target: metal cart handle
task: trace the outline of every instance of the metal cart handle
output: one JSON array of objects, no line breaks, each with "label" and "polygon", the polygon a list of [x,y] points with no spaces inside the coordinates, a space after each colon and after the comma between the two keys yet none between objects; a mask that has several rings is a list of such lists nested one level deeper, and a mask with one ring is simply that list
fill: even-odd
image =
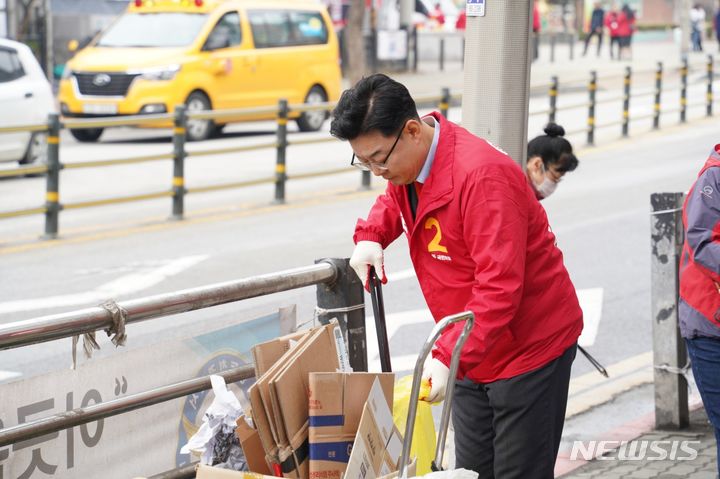
[{"label": "metal cart handle", "polygon": [[454,392],[454,387],[462,348],[473,327],[474,321],[474,313],[467,311],[448,316],[437,322],[428,338],[421,349],[414,370],[410,400],[403,444],[403,449],[399,464],[399,479],[406,479],[415,420],[417,411],[422,373],[425,360],[435,342],[447,326],[458,322],[465,321],[465,326],[454,347],[452,354],[448,380],[441,418],[436,449],[434,465],[441,468],[450,416],[450,409]]}]

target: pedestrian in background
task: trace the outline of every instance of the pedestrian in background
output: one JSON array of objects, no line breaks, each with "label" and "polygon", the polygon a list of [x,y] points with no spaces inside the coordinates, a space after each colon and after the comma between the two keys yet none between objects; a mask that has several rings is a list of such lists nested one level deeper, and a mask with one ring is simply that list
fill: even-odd
[{"label": "pedestrian in background", "polygon": [[601,2],[596,2],[591,16],[589,30],[585,40],[583,56],[587,54],[588,47],[593,36],[598,36],[597,56],[600,57],[602,43],[605,12],[600,3]]},{"label": "pedestrian in background", "polygon": [[541,23],[540,14],[537,2],[536,0],[533,4],[533,22],[532,26],[533,38],[533,61],[537,60],[539,56],[539,47],[541,27]]},{"label": "pedestrian in background", "polygon": [[[378,197],[366,219],[358,219],[353,240],[357,243],[349,263],[367,286],[370,266],[385,280],[383,251],[404,232],[408,242],[410,254],[424,298],[435,320],[466,310],[475,312],[475,324],[461,354],[452,408],[455,431],[456,467],[474,470],[482,477],[551,479],[563,429],[571,367],[583,321],[579,302],[544,211],[521,168],[506,154],[435,112],[421,118],[406,87],[384,75],[376,74],[363,79],[343,93],[333,113],[331,135],[349,142],[354,152],[351,163],[388,180],[386,192]],[[426,401],[435,402],[444,399],[451,354],[463,324],[456,324],[442,333],[422,374],[432,385]]]},{"label": "pedestrian in background", "polygon": [[714,148],[686,197],[683,207],[683,222],[685,236],[680,265],[680,298],[678,311],[681,335],[685,338],[694,377],[709,419],[714,429],[717,445],[717,462],[720,466],[720,314],[720,242],[716,233],[720,224],[720,143]]},{"label": "pedestrian in background", "polygon": [[702,38],[705,27],[706,14],[704,9],[699,4],[695,4],[691,9],[689,13],[689,17],[691,26],[691,38],[693,51],[698,52],[703,52],[702,43]]},{"label": "pedestrian in background", "polygon": [[528,144],[526,175],[539,201],[546,198],[553,193],[565,174],[575,170],[580,163],[573,152],[572,144],[564,136],[565,132],[563,127],[554,123],[549,123],[544,130],[545,134],[533,138]]},{"label": "pedestrian in background", "polygon": [[714,29],[717,41],[718,41],[719,51],[720,49],[720,8],[719,8],[714,17]]},{"label": "pedestrian in background", "polygon": [[632,39],[635,29],[635,24],[636,20],[634,11],[626,4],[624,4],[617,18],[618,28],[617,32],[619,39],[618,38],[619,50],[618,59],[621,60],[632,60],[632,51],[631,49]]},{"label": "pedestrian in background", "polygon": [[441,29],[445,23],[445,17],[441,7],[441,3],[436,3],[433,10],[430,15],[430,19],[435,22],[438,29]]},{"label": "pedestrian in background", "polygon": [[[608,29],[610,40],[609,46],[610,54],[611,59],[617,58],[619,61],[620,57],[620,49],[619,36],[618,32],[619,26],[618,19],[619,13],[616,9],[612,9],[606,16],[605,21],[605,25]],[[614,55],[615,46],[617,46],[617,55]]]}]

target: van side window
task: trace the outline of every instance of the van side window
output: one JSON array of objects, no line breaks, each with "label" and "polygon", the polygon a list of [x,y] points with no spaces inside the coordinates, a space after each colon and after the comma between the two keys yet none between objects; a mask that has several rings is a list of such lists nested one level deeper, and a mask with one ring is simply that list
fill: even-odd
[{"label": "van side window", "polygon": [[320,13],[311,11],[303,11],[255,10],[249,10],[248,15],[256,48],[265,48],[321,44],[325,44],[328,40],[328,30]]},{"label": "van side window", "polygon": [[0,48],[0,83],[12,81],[23,77],[25,73],[16,51],[11,49]]},{"label": "van side window", "polygon": [[202,49],[208,51],[220,49],[238,45],[241,43],[241,39],[240,18],[238,12],[229,12],[222,16],[210,33]]}]

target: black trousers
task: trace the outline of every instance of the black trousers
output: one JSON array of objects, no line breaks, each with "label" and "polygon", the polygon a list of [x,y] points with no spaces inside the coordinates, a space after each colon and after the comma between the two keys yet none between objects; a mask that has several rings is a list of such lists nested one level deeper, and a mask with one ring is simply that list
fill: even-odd
[{"label": "black trousers", "polygon": [[479,473],[479,479],[552,479],[563,427],[567,402],[571,366],[576,354],[577,345],[573,345],[559,357],[539,369],[508,379],[482,384],[465,379],[456,383],[452,407],[452,416],[455,432],[456,468],[470,469]]},{"label": "black trousers", "polygon": [[594,30],[589,32],[585,40],[584,49],[583,55],[587,53],[590,42],[593,36],[597,36],[598,38],[597,55],[600,56],[603,37],[602,31],[599,32]]}]

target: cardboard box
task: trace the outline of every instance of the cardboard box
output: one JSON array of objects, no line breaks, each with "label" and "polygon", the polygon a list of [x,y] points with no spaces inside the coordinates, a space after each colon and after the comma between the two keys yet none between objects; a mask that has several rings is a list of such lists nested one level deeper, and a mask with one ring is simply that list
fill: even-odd
[{"label": "cardboard box", "polygon": [[383,395],[389,407],[393,406],[394,373],[354,373],[310,373],[309,378],[309,444],[310,450],[309,479],[341,479],[345,471],[364,407],[375,379],[379,380]]},{"label": "cardboard box", "polygon": [[283,474],[287,477],[306,479],[308,474],[308,374],[312,372],[334,372],[348,366],[347,361],[347,354],[339,325],[335,321],[329,325],[317,328],[301,338],[296,346],[288,351],[258,379],[250,391],[250,399],[253,410],[253,416],[262,444],[270,464],[280,464]]},{"label": "cardboard box", "polygon": [[[288,358],[284,366],[270,381],[271,402],[276,411],[277,425],[284,432],[279,435],[279,458],[283,467],[283,474],[287,477],[296,477],[307,479],[309,473],[308,454],[309,456],[308,425],[309,374],[315,372],[331,372],[342,371],[349,372],[350,368],[347,362],[347,355],[341,329],[336,322],[318,330],[307,342],[297,348],[294,355]],[[296,475],[292,470],[295,465]]]},{"label": "cardboard box", "polygon": [[273,476],[269,476],[248,472],[230,470],[199,464],[196,469],[196,479],[278,479]]},{"label": "cardboard box", "polygon": [[243,415],[236,422],[237,426],[236,433],[247,462],[249,470],[255,473],[267,475],[273,475],[267,463],[264,450],[257,430],[253,429],[246,421]]},{"label": "cardboard box", "polygon": [[365,405],[345,475],[345,479],[374,479],[378,477],[387,475],[397,470],[397,466],[402,452],[402,437],[393,422],[392,413],[383,395],[380,382],[377,378],[374,382],[367,401]]},{"label": "cardboard box", "polygon": [[287,352],[300,341],[302,337],[307,335],[309,331],[301,331],[284,336],[262,343],[256,345],[252,348],[252,352],[254,360],[255,377],[259,378],[264,374]]}]

